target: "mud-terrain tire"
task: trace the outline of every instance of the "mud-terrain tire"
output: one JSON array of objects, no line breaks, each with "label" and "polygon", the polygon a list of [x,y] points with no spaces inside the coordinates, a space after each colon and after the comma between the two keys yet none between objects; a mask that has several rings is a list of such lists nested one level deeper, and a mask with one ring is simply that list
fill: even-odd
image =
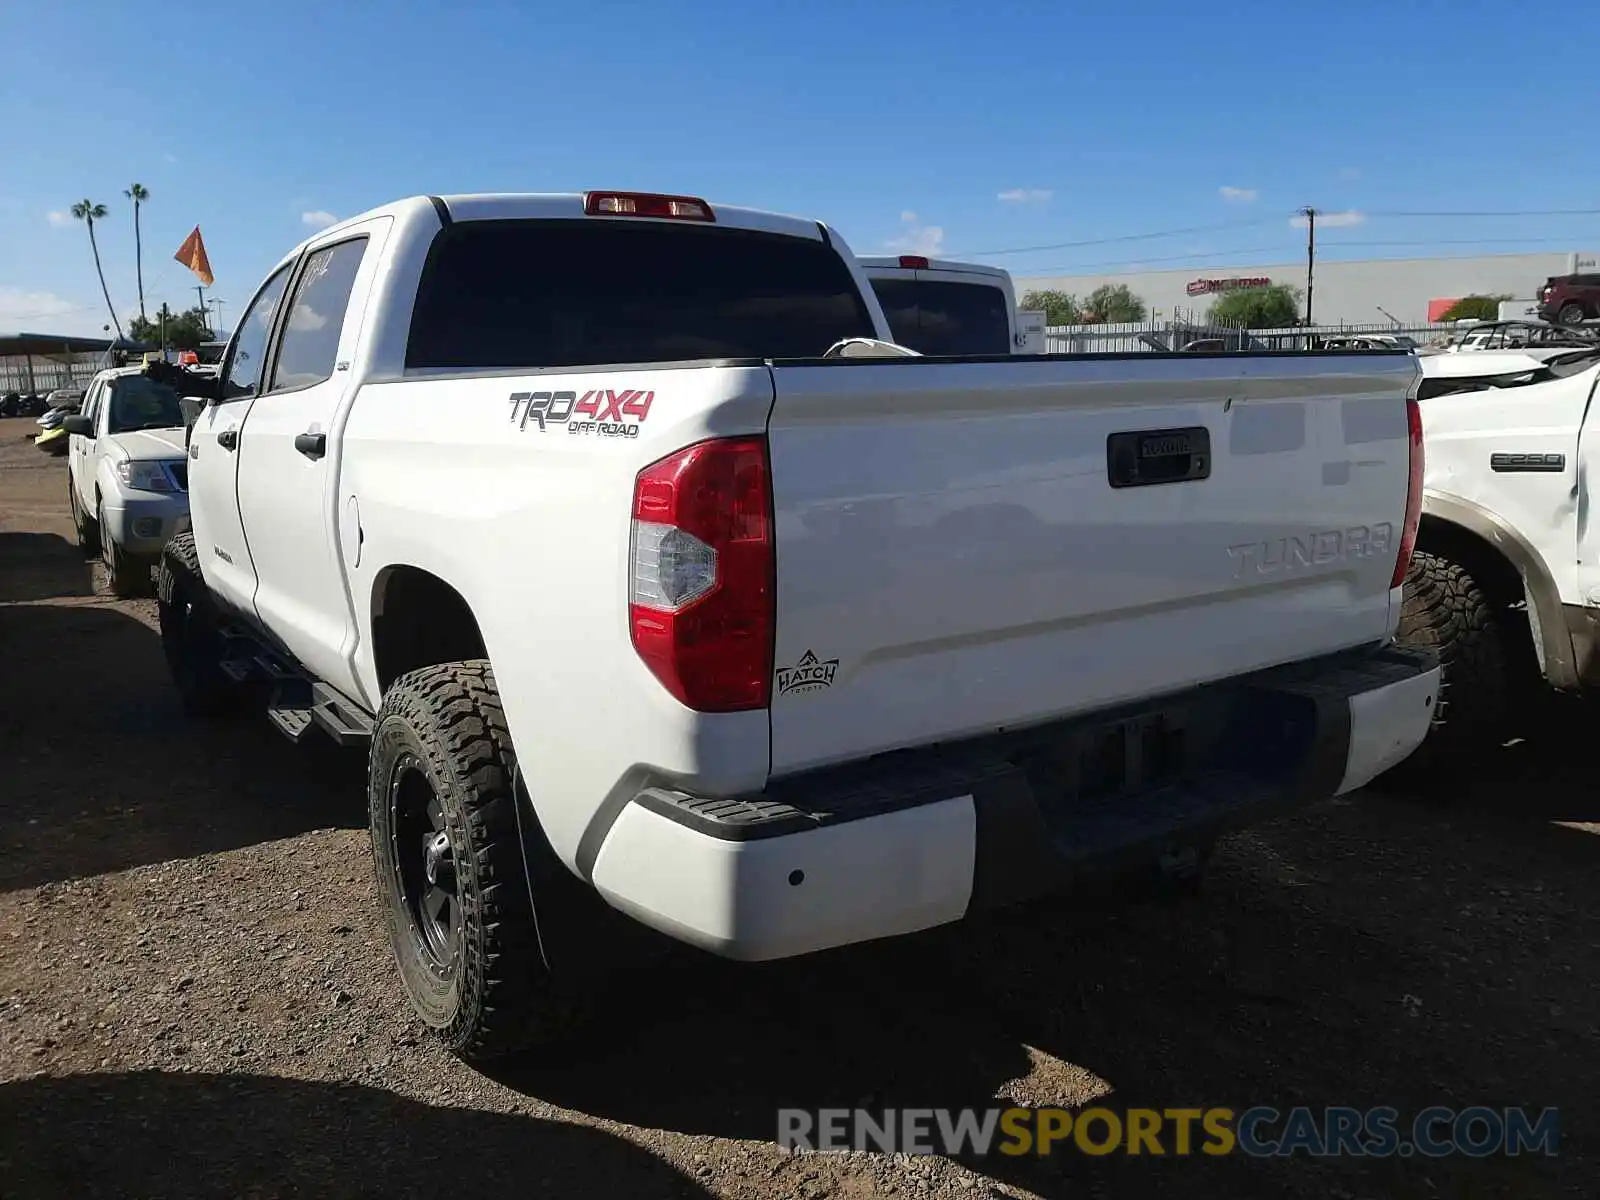
[{"label": "mud-terrain tire", "polygon": [[184,711],[195,716],[213,716],[236,711],[245,699],[244,687],[220,670],[224,646],[216,610],[200,572],[198,554],[192,533],[183,533],[167,543],[160,558],[156,583],[158,619],[164,655]]},{"label": "mud-terrain tire", "polygon": [[1440,656],[1440,684],[1430,728],[1420,748],[1386,774],[1401,782],[1420,782],[1459,777],[1504,742],[1517,674],[1513,669],[1514,656],[1503,617],[1465,566],[1439,554],[1417,551],[1413,557],[1406,582],[1397,639],[1401,645],[1433,650]]},{"label": "mud-terrain tire", "polygon": [[372,734],[368,786],[370,830],[377,883],[405,992],[415,1012],[447,1051],[469,1061],[483,1061],[532,1050],[551,1051],[566,1044],[577,1010],[547,971],[539,938],[539,922],[558,914],[535,912],[526,875],[515,808],[515,758],[492,671],[486,659],[424,667],[399,677],[385,693]]}]

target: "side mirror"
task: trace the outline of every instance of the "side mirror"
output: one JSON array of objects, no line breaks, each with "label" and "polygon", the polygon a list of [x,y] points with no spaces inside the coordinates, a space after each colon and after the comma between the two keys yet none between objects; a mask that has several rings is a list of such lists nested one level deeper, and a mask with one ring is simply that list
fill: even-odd
[{"label": "side mirror", "polygon": [[65,417],[61,423],[62,429],[69,435],[93,436],[93,421],[88,417],[81,414],[72,414]]}]

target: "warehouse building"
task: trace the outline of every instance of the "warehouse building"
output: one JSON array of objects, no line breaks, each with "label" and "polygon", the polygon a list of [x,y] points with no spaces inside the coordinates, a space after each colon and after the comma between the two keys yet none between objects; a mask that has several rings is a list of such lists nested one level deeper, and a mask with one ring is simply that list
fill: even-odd
[{"label": "warehouse building", "polygon": [[[1491,255],[1477,257],[1316,262],[1312,317],[1316,325],[1352,324],[1364,326],[1391,320],[1410,326],[1431,322],[1456,299],[1471,295],[1505,295],[1531,304],[1537,289],[1551,276],[1597,270],[1594,251]],[[1081,298],[1104,284],[1125,284],[1149,306],[1151,320],[1199,320],[1218,296],[1232,290],[1287,284],[1302,290],[1302,314],[1308,264],[1302,259],[1296,262],[1218,267],[1213,266],[1110,275],[1056,276],[1015,276],[1018,299],[1031,290],[1059,290]]]}]

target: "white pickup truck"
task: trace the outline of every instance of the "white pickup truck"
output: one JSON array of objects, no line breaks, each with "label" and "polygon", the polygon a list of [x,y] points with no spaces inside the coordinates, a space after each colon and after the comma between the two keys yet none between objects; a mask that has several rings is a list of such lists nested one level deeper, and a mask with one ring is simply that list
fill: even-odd
[{"label": "white pickup truck", "polygon": [[176,686],[189,709],[211,713],[258,695],[282,730],[368,743],[372,847],[406,993],[422,1018],[455,1053],[484,1057],[560,1033],[574,1000],[644,930],[739,960],[773,959],[922,929],[1050,891],[1105,863],[1189,865],[1221,830],[1356,788],[1412,751],[1428,727],[1438,673],[1428,656],[1393,645],[1422,479],[1414,358],[1405,354],[1156,355],[988,360],[830,355],[850,338],[889,339],[881,310],[850,251],[826,225],[678,197],[593,192],[575,195],[418,197],[341,222],[287,254],[246,307],[216,382],[158,363],[145,369],[208,401],[189,433],[192,532],[168,545],[159,578],[161,632]]},{"label": "white pickup truck", "polygon": [[892,337],[898,343],[925,355],[946,356],[957,355],[976,356],[1021,353],[1014,288],[1009,271],[981,264],[932,259],[915,255],[860,258],[860,263],[886,319]]},{"label": "white pickup truck", "polygon": [[184,446],[184,417],[176,390],[143,376],[138,366],[99,371],[88,388],[80,411],[65,418],[62,424],[69,435],[68,468],[69,502],[80,547],[100,554],[110,590],[117,596],[149,595],[152,571],[165,544],[187,525],[186,466]]},{"label": "white pickup truck", "polygon": [[1584,693],[1600,688],[1600,539],[1588,486],[1600,469],[1600,419],[1593,404],[1600,387],[1600,345],[1555,351],[1495,350],[1426,356],[1419,395],[1428,447],[1422,524],[1408,582],[1400,640],[1438,653],[1441,665],[1440,697],[1432,730],[1420,750],[1402,765],[1413,781],[1449,783],[1475,770],[1505,742],[1540,679],[1559,692]]}]

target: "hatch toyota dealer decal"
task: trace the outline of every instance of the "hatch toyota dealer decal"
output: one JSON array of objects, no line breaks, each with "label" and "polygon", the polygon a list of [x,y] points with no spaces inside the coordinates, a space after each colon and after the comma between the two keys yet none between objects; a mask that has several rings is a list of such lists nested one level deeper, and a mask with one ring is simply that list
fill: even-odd
[{"label": "hatch toyota dealer decal", "polygon": [[825,689],[831,686],[839,664],[839,659],[820,660],[809,648],[792,667],[778,667],[776,674],[779,694],[803,693]]},{"label": "hatch toyota dealer decal", "polygon": [[511,421],[524,431],[532,422],[541,433],[553,426],[564,426],[570,434],[631,438],[638,437],[640,423],[647,419],[654,397],[654,391],[620,390],[589,390],[580,397],[575,391],[518,392],[510,395]]}]

